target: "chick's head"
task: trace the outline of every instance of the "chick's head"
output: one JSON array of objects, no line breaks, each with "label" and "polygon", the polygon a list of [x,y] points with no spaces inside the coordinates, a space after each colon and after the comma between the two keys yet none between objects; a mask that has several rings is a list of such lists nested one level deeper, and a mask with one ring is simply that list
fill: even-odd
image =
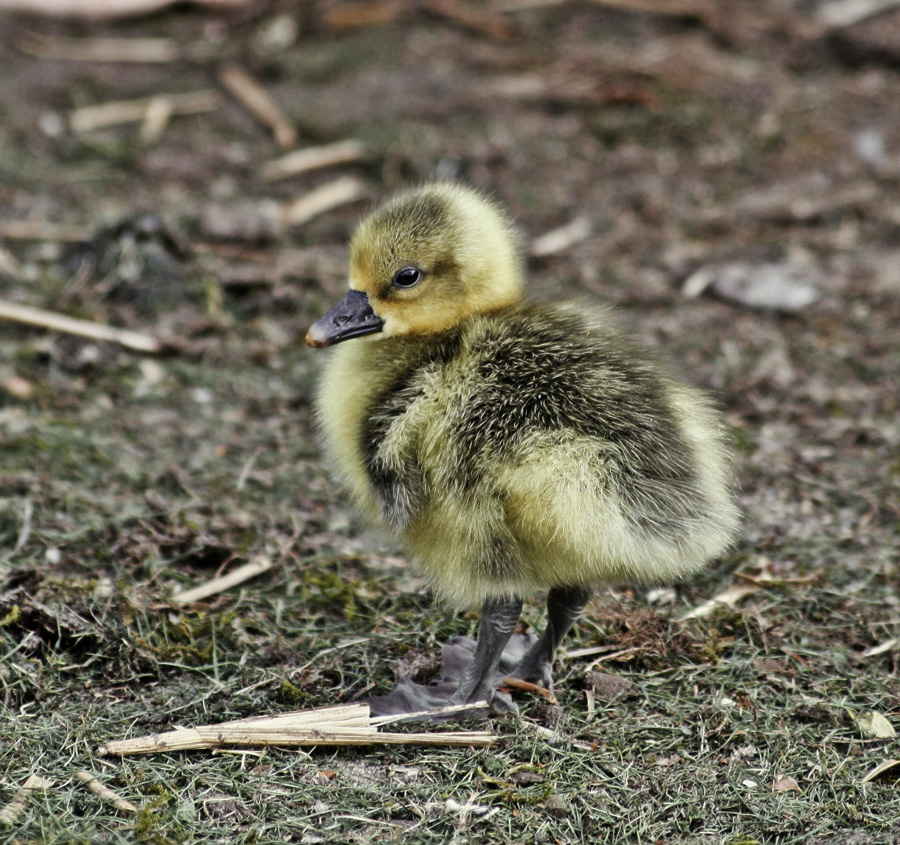
[{"label": "chick's head", "polygon": [[516,235],[511,221],[501,209],[477,191],[456,184],[438,183],[400,193],[364,219],[351,240],[349,267],[350,295],[331,313],[314,325],[306,340],[312,345],[323,346],[368,333],[376,338],[424,335],[445,331],[470,316],[495,310],[520,300],[522,289],[522,270]]}]

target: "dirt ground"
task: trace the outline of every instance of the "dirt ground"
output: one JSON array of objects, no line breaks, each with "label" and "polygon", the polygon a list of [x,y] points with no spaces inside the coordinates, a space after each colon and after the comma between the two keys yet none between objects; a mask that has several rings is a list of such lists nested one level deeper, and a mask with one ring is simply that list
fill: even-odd
[{"label": "dirt ground", "polygon": [[[848,4],[811,0],[492,3],[312,0],[223,10],[185,5],[123,22],[64,21],[0,12],[0,301],[50,310],[163,340],[160,353],[0,319],[0,842],[402,842],[900,843],[898,699],[900,488],[900,11],[856,22],[836,19]],[[395,747],[197,751],[115,759],[95,754],[106,741],[174,728],[345,702],[389,687],[399,664],[426,678],[443,639],[475,627],[433,605],[398,550],[358,528],[319,454],[310,402],[323,355],[302,344],[308,325],[342,295],[347,238],[363,210],[398,187],[441,174],[491,190],[520,221],[534,297],[576,296],[617,307],[621,321],[684,377],[717,393],[737,442],[746,528],[733,553],[684,585],[607,590],[596,597],[557,666],[557,705],[519,694],[522,720],[494,719],[492,749]],[[298,136],[279,141],[227,88],[230,66],[246,71],[283,109]],[[275,180],[265,168],[287,149],[358,142],[348,160]],[[141,103],[130,121],[90,127],[88,106],[201,91],[194,108]],[[185,605],[171,597],[252,560],[272,564],[252,581]],[[102,60],[96,38],[159,39],[119,60]],[[74,777],[86,769],[138,810],[117,809]],[[294,204],[320,189],[344,196],[316,214]],[[540,597],[533,597],[524,620],[541,628]],[[703,612],[704,602],[723,593],[734,600]],[[45,779],[23,795],[29,776]]]}]

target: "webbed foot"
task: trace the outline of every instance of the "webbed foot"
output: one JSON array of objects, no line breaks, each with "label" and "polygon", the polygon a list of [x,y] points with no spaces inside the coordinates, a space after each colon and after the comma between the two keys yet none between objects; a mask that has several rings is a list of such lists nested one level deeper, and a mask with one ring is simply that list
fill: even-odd
[{"label": "webbed foot", "polygon": [[[372,717],[412,714],[419,714],[460,704],[455,697],[465,679],[466,671],[475,658],[477,644],[470,637],[457,636],[449,639],[442,648],[442,665],[438,677],[426,684],[417,684],[407,677],[400,677],[394,690],[384,695],[368,698]],[[502,653],[492,687],[480,699],[487,701],[485,706],[460,710],[452,713],[429,715],[416,715],[409,718],[433,721],[449,721],[465,719],[483,719],[489,716],[511,713],[518,716],[518,709],[509,695],[496,689],[504,677],[512,674],[533,641],[533,636],[513,635]],[[472,702],[477,703],[478,699],[473,697]]]}]

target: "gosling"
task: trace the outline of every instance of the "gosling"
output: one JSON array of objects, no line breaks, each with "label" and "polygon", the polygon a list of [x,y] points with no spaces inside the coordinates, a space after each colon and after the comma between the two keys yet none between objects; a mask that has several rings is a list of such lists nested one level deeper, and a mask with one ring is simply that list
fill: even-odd
[{"label": "gosling", "polygon": [[438,598],[458,610],[482,606],[478,635],[460,670],[427,687],[408,682],[391,694],[370,700],[375,714],[402,713],[487,701],[494,711],[516,708],[497,690],[498,670],[528,594],[547,591],[547,628],[504,674],[550,688],[556,649],[587,604],[593,588],[619,583],[650,583],[682,578],[722,554],[734,539],[739,523],[728,440],[720,417],[700,392],[672,380],[648,353],[622,337],[603,314],[570,303],[536,304],[523,299],[523,264],[513,224],[505,212],[479,192],[457,184],[435,183],[400,193],[363,220],[350,243],[348,295],[310,328],[305,341],[315,348],[347,343],[330,353],[317,399],[317,416],[328,448],[358,509],[405,544]]}]

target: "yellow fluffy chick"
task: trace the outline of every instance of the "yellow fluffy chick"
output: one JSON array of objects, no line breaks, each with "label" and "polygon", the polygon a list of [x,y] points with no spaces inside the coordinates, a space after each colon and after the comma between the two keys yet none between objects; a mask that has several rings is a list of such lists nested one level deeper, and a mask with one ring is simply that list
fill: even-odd
[{"label": "yellow fluffy chick", "polygon": [[329,448],[356,504],[371,520],[387,528],[406,545],[440,599],[459,608],[483,606],[478,642],[451,694],[423,686],[386,700],[375,710],[407,712],[433,706],[492,699],[500,660],[521,611],[523,595],[548,590],[548,629],[511,671],[515,676],[549,685],[555,651],[596,587],[615,583],[658,582],[683,577],[724,552],[736,534],[739,518],[734,502],[731,458],[721,420],[702,394],[671,379],[647,353],[621,336],[602,313],[568,303],[536,304],[524,300],[522,263],[511,219],[481,193],[456,184],[438,183],[400,193],[362,221],[350,244],[349,295],[308,331],[307,342],[316,348],[341,343],[330,355],[318,397],[317,416]]}]

